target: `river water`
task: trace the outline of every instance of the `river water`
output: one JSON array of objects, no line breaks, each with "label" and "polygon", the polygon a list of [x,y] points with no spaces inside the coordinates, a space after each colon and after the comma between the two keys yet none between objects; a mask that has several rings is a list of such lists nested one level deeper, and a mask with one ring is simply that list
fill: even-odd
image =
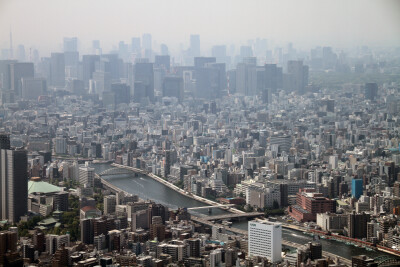
[{"label": "river water", "polygon": [[[137,177],[132,172],[132,175],[116,175],[103,177],[105,180],[129,193],[137,195],[142,199],[146,200],[148,199],[166,206],[172,209],[176,209],[179,207],[194,207],[207,206],[207,204],[198,201],[185,196],[156,181],[151,178],[141,175]],[[368,251],[362,248],[356,247],[351,245],[347,245],[341,242],[321,239],[320,241],[322,245],[323,250],[343,257],[349,259],[353,256],[358,255],[366,255],[372,258],[385,255],[387,254],[375,251]],[[313,237],[294,230],[284,228],[282,232],[283,239],[300,244],[305,244],[312,241]],[[112,167],[108,164],[92,164],[98,174],[103,171]],[[247,229],[247,221],[242,221],[240,222],[234,222],[232,226],[233,227],[241,229]],[[192,212],[197,216],[204,216],[208,215],[208,210],[199,210]],[[212,214],[214,215],[227,213],[226,211],[219,209],[213,209]]]}]

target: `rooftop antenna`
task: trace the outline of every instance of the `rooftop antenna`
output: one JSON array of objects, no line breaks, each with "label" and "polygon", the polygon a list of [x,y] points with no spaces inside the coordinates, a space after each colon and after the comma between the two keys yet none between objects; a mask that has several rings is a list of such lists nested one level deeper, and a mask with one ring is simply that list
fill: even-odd
[{"label": "rooftop antenna", "polygon": [[9,50],[10,55],[10,59],[13,59],[13,49],[12,38],[12,34],[11,25],[10,27],[10,52]]}]

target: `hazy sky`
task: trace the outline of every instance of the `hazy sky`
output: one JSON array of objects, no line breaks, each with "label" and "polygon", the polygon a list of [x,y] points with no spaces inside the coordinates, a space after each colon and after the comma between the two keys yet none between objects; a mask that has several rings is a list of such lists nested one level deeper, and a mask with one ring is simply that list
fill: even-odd
[{"label": "hazy sky", "polygon": [[188,47],[190,33],[200,34],[201,38],[202,50],[210,45],[233,42],[239,44],[258,37],[273,40],[279,45],[292,40],[295,47],[306,47],[312,45],[330,45],[336,47],[343,47],[358,45],[400,46],[400,0],[312,0],[276,1],[257,0],[111,0],[0,0],[0,47],[5,48],[9,46],[9,32],[12,27],[14,48],[21,43],[27,48],[31,46],[43,49],[61,50],[62,38],[75,36],[79,37],[81,48],[89,47],[93,39],[99,39],[103,48],[110,49],[112,44],[116,44],[121,40],[130,43],[131,38],[149,32],[158,43],[165,43],[171,47],[181,44]]}]

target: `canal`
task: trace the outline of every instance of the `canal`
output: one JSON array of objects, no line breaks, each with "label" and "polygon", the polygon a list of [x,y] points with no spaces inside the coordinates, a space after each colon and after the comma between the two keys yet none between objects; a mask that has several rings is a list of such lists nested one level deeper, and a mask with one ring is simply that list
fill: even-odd
[{"label": "canal", "polygon": [[[148,177],[141,175],[137,177],[132,172],[132,175],[121,175],[107,176],[103,177],[105,180],[129,193],[137,195],[142,199],[146,200],[148,199],[166,206],[172,209],[176,209],[179,207],[193,207],[206,206],[206,204],[185,196],[154,180]],[[376,251],[368,251],[362,248],[349,245],[337,241],[320,239],[323,250],[343,257],[349,259],[353,256],[362,254],[374,258],[385,255],[387,254]],[[283,239],[300,244],[305,244],[313,240],[312,236],[305,234],[301,232],[289,229],[283,229]],[[112,167],[108,164],[92,164],[98,174],[105,170]],[[241,229],[247,229],[247,221],[242,221],[240,222],[234,222],[232,226],[233,227]],[[197,216],[205,216],[209,214],[206,210],[200,210],[192,213]],[[213,209],[213,215],[223,214],[228,212],[220,209]]]}]

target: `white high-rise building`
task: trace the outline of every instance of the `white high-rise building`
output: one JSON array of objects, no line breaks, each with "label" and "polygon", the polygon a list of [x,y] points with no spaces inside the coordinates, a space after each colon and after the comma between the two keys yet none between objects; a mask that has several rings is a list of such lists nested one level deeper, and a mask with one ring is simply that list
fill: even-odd
[{"label": "white high-rise building", "polygon": [[257,220],[255,221],[249,221],[248,226],[248,250],[249,256],[256,256],[265,257],[273,263],[279,262],[281,261],[282,241],[282,227],[280,223],[276,223],[264,220]]}]

